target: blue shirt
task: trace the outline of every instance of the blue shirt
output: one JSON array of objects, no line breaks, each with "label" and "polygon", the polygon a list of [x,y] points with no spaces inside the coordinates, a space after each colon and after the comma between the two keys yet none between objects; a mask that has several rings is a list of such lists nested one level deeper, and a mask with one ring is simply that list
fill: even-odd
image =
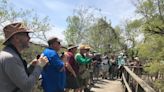
[{"label": "blue shirt", "polygon": [[123,57],[121,56],[119,56],[117,62],[117,64],[119,68],[123,65],[125,65],[125,61]]},{"label": "blue shirt", "polygon": [[48,58],[49,62],[44,68],[42,72],[42,77],[43,79],[42,84],[44,91],[45,92],[64,92],[65,82],[66,77],[65,72],[65,70],[61,71],[60,70],[64,67],[64,63],[60,58],[57,52],[51,48],[46,48],[43,52],[44,56],[46,56]]}]

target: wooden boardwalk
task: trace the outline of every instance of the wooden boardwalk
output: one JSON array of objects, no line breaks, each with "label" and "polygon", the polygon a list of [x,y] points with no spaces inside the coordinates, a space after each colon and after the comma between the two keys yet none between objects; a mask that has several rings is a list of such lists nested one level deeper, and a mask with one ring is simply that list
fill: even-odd
[{"label": "wooden boardwalk", "polygon": [[91,88],[91,92],[123,92],[123,89],[122,84],[120,80],[112,80],[114,81],[111,80],[99,79],[93,87]]}]

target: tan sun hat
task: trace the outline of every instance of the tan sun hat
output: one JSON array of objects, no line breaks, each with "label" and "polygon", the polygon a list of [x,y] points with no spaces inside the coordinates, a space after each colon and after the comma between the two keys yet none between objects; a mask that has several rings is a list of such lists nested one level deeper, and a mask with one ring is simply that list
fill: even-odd
[{"label": "tan sun hat", "polygon": [[79,49],[86,49],[85,46],[86,45],[81,44],[79,47]]},{"label": "tan sun hat", "polygon": [[4,27],[3,29],[5,40],[3,43],[5,45],[10,38],[14,35],[18,33],[30,33],[30,30],[29,32],[26,26],[25,28],[25,25],[23,23],[19,22],[17,23],[12,23]]},{"label": "tan sun hat", "polygon": [[88,45],[81,44],[79,47],[79,49],[91,50],[90,49],[92,48]]},{"label": "tan sun hat", "polygon": [[90,49],[92,48],[88,45],[85,45],[85,49]]}]

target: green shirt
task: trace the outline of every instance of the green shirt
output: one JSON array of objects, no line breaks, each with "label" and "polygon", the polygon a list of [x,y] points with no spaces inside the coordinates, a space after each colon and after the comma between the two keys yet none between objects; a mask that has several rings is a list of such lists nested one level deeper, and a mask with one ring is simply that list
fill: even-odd
[{"label": "green shirt", "polygon": [[80,63],[81,64],[87,64],[91,62],[92,60],[92,59],[81,55],[80,53],[77,53],[75,56],[76,61]]}]

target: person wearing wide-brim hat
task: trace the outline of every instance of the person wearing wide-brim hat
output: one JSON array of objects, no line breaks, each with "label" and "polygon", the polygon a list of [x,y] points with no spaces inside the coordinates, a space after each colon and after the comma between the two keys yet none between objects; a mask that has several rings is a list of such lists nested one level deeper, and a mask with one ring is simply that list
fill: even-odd
[{"label": "person wearing wide-brim hat", "polygon": [[85,45],[86,53],[86,57],[93,58],[93,54],[91,52],[91,47],[89,45]]},{"label": "person wearing wide-brim hat", "polygon": [[75,55],[75,58],[79,65],[79,80],[81,91],[84,90],[88,89],[87,88],[88,79],[90,75],[90,73],[87,67],[85,66],[93,61],[91,60],[93,59],[86,57],[85,53],[86,55],[87,51],[88,47],[87,49],[85,44],[84,46],[83,44],[79,46],[80,52]]},{"label": "person wearing wide-brim hat", "polygon": [[69,50],[74,48],[78,48],[78,45],[69,44],[67,49]]},{"label": "person wearing wide-brim hat", "polygon": [[[87,58],[89,57],[89,58],[91,57],[85,54],[89,54],[88,53],[91,48],[89,45],[87,45],[81,44],[79,47],[80,52],[79,53],[84,56]],[[88,64],[86,63],[90,63],[90,59],[89,61],[81,61],[81,63]],[[88,57],[86,57],[86,56],[87,56]]]},{"label": "person wearing wide-brim hat", "polygon": [[90,50],[92,48],[88,45],[85,45],[85,49]]},{"label": "person wearing wide-brim hat", "polygon": [[38,60],[35,60],[34,70],[30,73],[29,72],[27,68],[27,64],[25,60],[21,57],[21,53],[24,49],[29,47],[29,42],[30,38],[28,33],[30,33],[30,31],[28,31],[26,25],[25,27],[23,23],[13,23],[4,27],[3,30],[5,38],[4,42],[3,43],[5,46],[1,52],[0,53],[0,88],[2,92],[31,92],[37,79],[38,79],[43,67],[45,66],[48,61],[46,57],[41,56]]},{"label": "person wearing wide-brim hat", "polygon": [[75,59],[75,55],[78,47],[77,45],[69,44],[67,49],[68,49],[67,53],[66,51],[65,54],[67,58],[68,66],[66,68],[66,85],[65,89],[66,87],[66,92],[69,92],[70,89],[74,89],[74,92],[79,92],[79,88],[80,88],[79,82],[77,78],[78,74],[79,74],[78,71],[78,67],[79,67]]},{"label": "person wearing wide-brim hat", "polygon": [[[3,30],[5,37],[5,41],[3,43],[4,45],[8,45],[7,44],[12,38],[15,34],[22,33],[26,33],[24,34],[28,33],[27,34],[31,32],[32,31],[28,31],[28,30],[23,23],[14,23],[10,24],[4,27]],[[29,37],[29,39],[30,39],[30,38]]]}]

